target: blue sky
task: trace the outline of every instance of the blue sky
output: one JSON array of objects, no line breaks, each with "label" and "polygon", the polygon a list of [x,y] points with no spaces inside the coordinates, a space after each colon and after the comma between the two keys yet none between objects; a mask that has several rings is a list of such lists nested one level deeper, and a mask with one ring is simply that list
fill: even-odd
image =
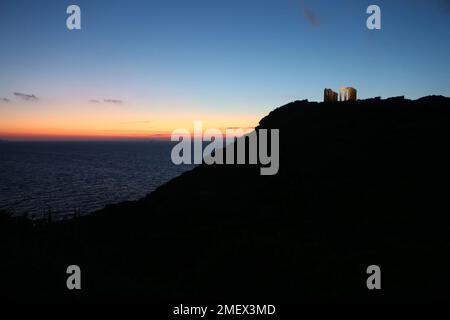
[{"label": "blue sky", "polygon": [[[325,86],[336,89],[344,85],[356,87],[360,98],[403,95],[413,98],[431,94],[450,95],[450,0],[405,0],[387,1],[335,0],[331,1],[315,0],[230,0],[226,1],[204,0],[139,1],[61,0],[44,1],[0,0],[0,98],[14,99],[13,91],[34,94],[43,100],[61,103],[87,101],[91,99],[119,99],[133,106],[137,116],[143,111],[164,112],[169,108],[174,112],[232,114],[244,111],[259,116],[282,104],[298,99],[321,100]],[[380,5],[382,12],[382,30],[370,32],[366,27],[366,8],[371,4]],[[82,14],[82,30],[70,31],[66,28],[66,7],[71,4],[80,5]],[[1,105],[0,114],[12,106]]]}]

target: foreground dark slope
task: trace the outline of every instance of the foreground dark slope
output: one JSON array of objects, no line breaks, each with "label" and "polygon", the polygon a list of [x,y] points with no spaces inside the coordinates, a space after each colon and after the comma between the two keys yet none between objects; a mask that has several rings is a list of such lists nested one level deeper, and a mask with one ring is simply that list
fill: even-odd
[{"label": "foreground dark slope", "polygon": [[[450,207],[449,197],[450,131],[450,98],[428,97],[414,101],[395,99],[323,104],[298,101],[277,109],[260,121],[260,128],[280,128],[280,170],[277,176],[260,176],[258,166],[201,166],[167,183],[141,201],[110,206],[95,214],[66,223],[33,227],[30,222],[5,220],[0,222],[1,254],[0,279],[4,289],[1,295],[37,297],[90,297],[210,298],[239,297],[295,298],[348,297],[360,298],[431,297],[449,297]],[[71,264],[81,265],[83,275],[83,290],[77,294],[65,289],[65,268]],[[366,267],[372,264],[380,265],[382,272],[382,292],[369,292],[366,288]]]}]

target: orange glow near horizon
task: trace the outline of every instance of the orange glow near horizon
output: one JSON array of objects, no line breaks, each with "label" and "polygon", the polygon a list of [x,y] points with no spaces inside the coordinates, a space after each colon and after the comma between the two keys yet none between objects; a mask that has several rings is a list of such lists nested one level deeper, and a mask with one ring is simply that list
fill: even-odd
[{"label": "orange glow near horizon", "polygon": [[31,109],[21,112],[8,112],[0,109],[0,139],[17,140],[93,140],[98,139],[102,140],[127,139],[169,139],[173,130],[178,129],[185,129],[193,133],[194,120],[202,120],[204,130],[215,128],[225,132],[226,128],[232,127],[247,128],[256,126],[262,115],[252,114],[233,114],[211,113],[207,114],[180,112],[152,113],[139,110],[132,110],[128,108],[107,108],[99,110],[85,110],[81,107],[77,108],[72,107],[40,112]]}]

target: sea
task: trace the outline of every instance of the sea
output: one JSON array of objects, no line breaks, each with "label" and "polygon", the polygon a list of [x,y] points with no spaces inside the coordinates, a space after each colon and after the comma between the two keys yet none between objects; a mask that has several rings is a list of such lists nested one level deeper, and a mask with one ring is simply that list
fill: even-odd
[{"label": "sea", "polygon": [[72,216],[76,213],[82,215],[90,213],[102,208],[106,205],[142,198],[164,183],[186,171],[193,169],[193,165],[174,165],[171,160],[171,150],[174,142],[168,141],[152,140],[150,141],[34,141],[30,142],[16,141],[0,142],[0,211],[5,211],[15,215],[26,215],[30,218],[37,219],[48,216],[49,211],[55,219],[62,219]]}]

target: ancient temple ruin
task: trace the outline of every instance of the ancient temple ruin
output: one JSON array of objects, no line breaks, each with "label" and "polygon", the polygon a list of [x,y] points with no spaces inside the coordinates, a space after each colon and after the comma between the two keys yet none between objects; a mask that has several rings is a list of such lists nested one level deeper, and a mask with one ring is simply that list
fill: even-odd
[{"label": "ancient temple ruin", "polygon": [[331,89],[326,88],[325,90],[324,88],[324,102],[337,102],[339,96],[339,101],[356,101],[357,99],[357,91],[355,88],[349,87],[341,87],[339,93],[335,92]]},{"label": "ancient temple ruin", "polygon": [[357,90],[351,87],[341,87],[340,90],[339,97],[339,101],[356,101],[357,99]]},{"label": "ancient temple ruin", "polygon": [[334,90],[330,89],[326,88],[324,91],[324,102],[337,102],[338,100],[338,93],[333,91]]}]

